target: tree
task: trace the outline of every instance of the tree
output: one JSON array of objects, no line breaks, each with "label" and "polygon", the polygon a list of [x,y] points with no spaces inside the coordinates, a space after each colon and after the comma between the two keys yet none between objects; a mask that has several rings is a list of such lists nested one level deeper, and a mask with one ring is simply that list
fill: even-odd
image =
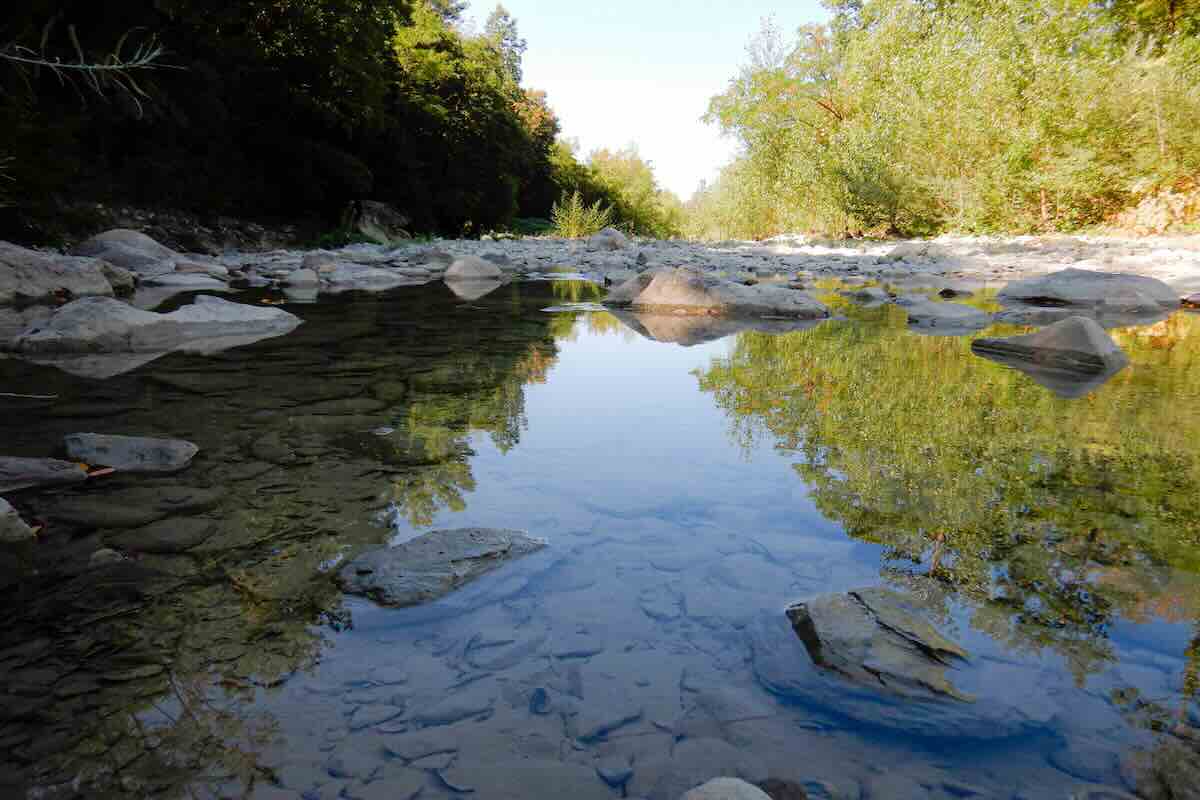
[{"label": "tree", "polygon": [[520,84],[523,76],[522,62],[527,46],[526,40],[520,37],[516,21],[502,4],[498,4],[488,17],[485,27],[485,36],[492,41],[499,50],[506,70],[515,84]]}]

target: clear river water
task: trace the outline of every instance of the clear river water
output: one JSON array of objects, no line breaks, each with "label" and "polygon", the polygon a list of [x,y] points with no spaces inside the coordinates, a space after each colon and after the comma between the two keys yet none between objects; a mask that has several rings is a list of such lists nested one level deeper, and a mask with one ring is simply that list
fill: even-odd
[{"label": "clear river water", "polygon": [[[110,475],[70,490],[13,495],[13,505],[44,528],[36,544],[0,550],[0,792],[9,797],[462,798],[644,798],[667,800],[717,774],[795,781],[813,798],[1093,798],[1193,796],[1200,733],[1200,316],[1183,312],[1153,326],[1113,332],[1132,364],[1106,383],[1075,398],[971,353],[969,339],[910,332],[899,309],[838,306],[841,317],[794,333],[714,330],[712,320],[618,316],[576,302],[600,299],[588,283],[517,283],[468,301],[437,284],[287,307],[306,321],[294,334],[212,356],[172,354],[102,382],[14,360],[0,360],[0,391],[55,397],[0,400],[3,454],[52,457],[64,435],[81,431],[190,439],[202,449],[189,470],[168,477]],[[945,673],[961,696],[917,702],[816,669],[782,613],[797,601],[880,586],[892,588],[969,654]],[[430,605],[394,610],[342,594],[331,579],[340,564],[366,550],[440,528],[521,528],[549,545]],[[146,524],[179,524],[179,537],[147,534]]]}]

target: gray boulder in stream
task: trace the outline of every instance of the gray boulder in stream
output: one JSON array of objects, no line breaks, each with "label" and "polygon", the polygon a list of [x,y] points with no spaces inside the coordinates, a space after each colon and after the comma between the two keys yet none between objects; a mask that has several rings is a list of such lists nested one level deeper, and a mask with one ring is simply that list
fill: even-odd
[{"label": "gray boulder in stream", "polygon": [[167,314],[144,311],[114,299],[98,297],[77,300],[59,309],[47,322],[33,326],[14,339],[13,349],[19,353],[36,354],[168,351],[200,340],[233,337],[253,337],[264,338],[289,332],[300,324],[300,319],[280,309],[234,303],[209,296],[198,296],[194,303]]},{"label": "gray boulder in stream", "polygon": [[806,293],[775,285],[746,285],[699,274],[688,269],[663,269],[645,272],[612,289],[604,301],[606,305],[627,306],[644,311],[664,311],[676,314],[745,316],[773,316],[797,319],[823,319],[829,316],[829,309]]},{"label": "gray boulder in stream", "polygon": [[1088,317],[1073,316],[1031,334],[1001,339],[979,339],[972,343],[972,350],[978,354],[1004,361],[1024,361],[1059,370],[1084,374],[1098,373],[1124,367],[1129,359],[1098,322]]},{"label": "gray boulder in stream", "polygon": [[66,436],[64,440],[65,448],[70,458],[91,464],[108,466],[124,472],[169,473],[180,471],[190,465],[199,448],[190,441],[87,433],[78,433]]},{"label": "gray boulder in stream", "polygon": [[936,630],[897,594],[883,589],[867,589],[845,594],[828,595],[790,607],[786,613],[796,633],[804,644],[814,664],[856,682],[871,686],[880,686],[893,693],[907,697],[927,698],[940,696],[966,701],[972,698],[960,693],[946,677],[946,670],[957,660],[966,660],[967,653]]},{"label": "gray boulder in stream", "polygon": [[1151,277],[1120,273],[1110,273],[1069,268],[1046,275],[1015,281],[999,292],[998,300],[1005,305],[1024,304],[1035,306],[1068,307],[1089,315],[1160,315],[1178,308],[1180,304],[1179,294],[1164,282]]},{"label": "gray boulder in stream", "polygon": [[787,609],[787,614],[763,614],[747,628],[754,674],[760,685],[773,694],[819,712],[916,737],[935,739],[957,738],[987,740],[1024,735],[1043,729],[1054,715],[1066,712],[1034,687],[1044,678],[1036,665],[997,662],[988,658],[965,659],[966,651],[939,632],[912,599],[886,589],[864,589],[841,595],[825,595]]},{"label": "gray boulder in stream", "polygon": [[404,607],[430,602],[445,595],[509,562],[542,549],[547,543],[519,531],[494,529],[468,528],[464,529],[432,531],[395,547],[382,548],[364,553],[343,567],[338,574],[338,583],[347,593],[365,596],[385,606]]}]

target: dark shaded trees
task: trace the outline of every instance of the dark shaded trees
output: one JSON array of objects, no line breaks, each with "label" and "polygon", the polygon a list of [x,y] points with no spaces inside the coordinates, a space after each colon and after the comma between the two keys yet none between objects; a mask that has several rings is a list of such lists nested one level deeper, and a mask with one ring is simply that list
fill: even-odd
[{"label": "dark shaded trees", "polygon": [[432,0],[118,0],[102,4],[74,1],[18,0],[0,34],[0,44],[36,46],[49,29],[43,50],[51,57],[72,59],[76,52],[66,24],[72,25],[87,55],[101,60],[123,36],[161,42],[166,51],[153,69],[138,74],[138,103],[126,92],[86,97],[45,70],[0,70],[0,124],[11,133],[2,146],[12,158],[10,190],[15,207],[4,212],[0,235],[33,240],[54,234],[46,224],[69,199],[106,200],[254,217],[315,218],[332,222],[350,200],[371,198],[389,203],[412,216],[415,229],[460,234],[504,226],[514,215],[545,216],[556,194],[550,191],[557,121],[542,95],[526,92],[517,85],[520,52],[512,41],[498,47],[488,36],[467,37],[454,26],[464,5]]}]

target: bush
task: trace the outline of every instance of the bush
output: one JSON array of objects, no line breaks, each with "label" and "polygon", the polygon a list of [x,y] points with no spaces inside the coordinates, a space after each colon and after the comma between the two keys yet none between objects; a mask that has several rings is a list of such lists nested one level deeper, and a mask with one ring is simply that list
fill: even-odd
[{"label": "bush", "polygon": [[613,215],[612,206],[602,207],[602,202],[598,200],[590,206],[586,205],[579,191],[577,190],[569,195],[564,194],[563,198],[552,206],[551,215],[555,235],[565,238],[581,238],[592,235],[611,224]]}]

